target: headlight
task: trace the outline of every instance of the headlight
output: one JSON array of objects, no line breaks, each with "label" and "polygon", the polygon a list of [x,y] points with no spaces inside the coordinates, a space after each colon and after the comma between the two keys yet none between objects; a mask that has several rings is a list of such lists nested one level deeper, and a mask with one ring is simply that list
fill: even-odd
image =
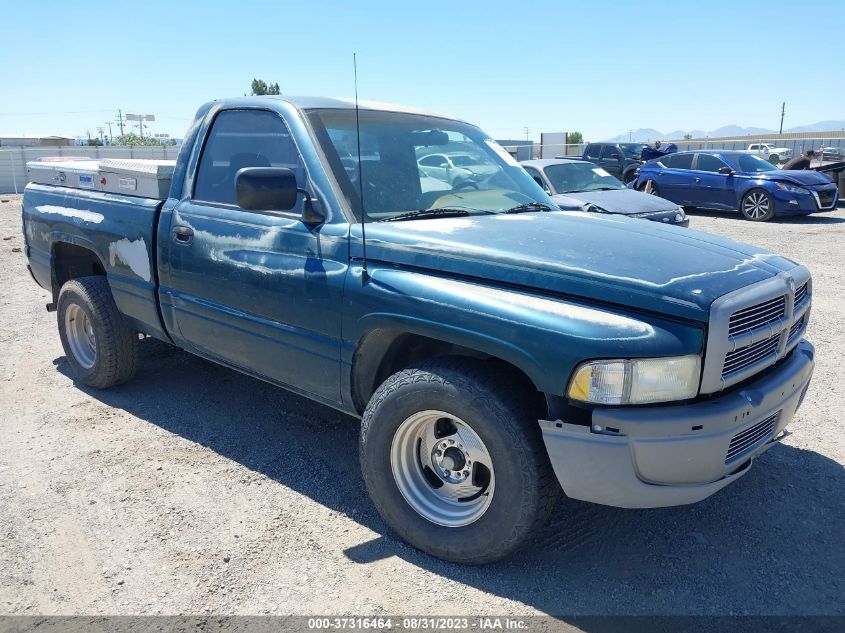
[{"label": "headlight", "polygon": [[664,358],[590,361],[582,364],[576,369],[568,389],[568,397],[581,401],[609,405],[643,404],[681,400],[695,397],[698,392],[700,376],[700,355],[690,355]]},{"label": "headlight", "polygon": [[775,185],[780,190],[785,191],[796,194],[804,194],[809,195],[810,191],[805,188],[782,182],[776,182]]}]

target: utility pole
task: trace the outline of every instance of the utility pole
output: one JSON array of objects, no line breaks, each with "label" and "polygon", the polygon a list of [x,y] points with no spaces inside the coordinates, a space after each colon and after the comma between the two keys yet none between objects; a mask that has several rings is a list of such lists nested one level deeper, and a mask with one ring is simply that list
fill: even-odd
[{"label": "utility pole", "polygon": [[526,126],[524,129],[526,137],[526,140],[529,140],[529,135],[530,131],[528,127]]},{"label": "utility pole", "polygon": [[111,145],[113,142],[112,127],[112,123],[109,121],[105,124],[108,125],[109,131],[109,141]]},{"label": "utility pole", "polygon": [[783,134],[783,123],[785,112],[785,102],[783,102],[781,115],[780,126],[779,134]]},{"label": "utility pole", "polygon": [[99,126],[96,128],[99,134],[99,137],[101,141],[104,141],[104,127],[100,126]]},{"label": "utility pole", "polygon": [[118,113],[118,120],[117,122],[119,126],[121,136],[124,136],[124,119],[122,113],[122,112],[119,108]]}]

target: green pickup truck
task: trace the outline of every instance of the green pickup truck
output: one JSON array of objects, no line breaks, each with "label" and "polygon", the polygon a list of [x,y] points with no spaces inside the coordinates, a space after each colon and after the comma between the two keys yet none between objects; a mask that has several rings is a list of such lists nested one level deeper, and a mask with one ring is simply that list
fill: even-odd
[{"label": "green pickup truck", "polygon": [[[150,336],[361,418],[360,463],[368,491],[385,521],[409,543],[436,556],[465,563],[486,563],[510,554],[528,541],[563,496],[632,509],[695,503],[746,474],[755,458],[781,440],[812,379],[814,349],[803,337],[810,313],[812,283],[808,269],[776,254],[696,231],[618,216],[560,211],[538,184],[499,146],[474,125],[436,114],[402,107],[319,98],[276,97],[214,101],[200,108],[174,165],[30,165],[34,179],[24,193],[23,222],[29,267],[36,282],[50,292],[68,362],[81,383],[101,389],[119,385],[133,377],[141,335]],[[473,156],[475,179],[438,179],[420,170],[419,157],[430,154]]]}]

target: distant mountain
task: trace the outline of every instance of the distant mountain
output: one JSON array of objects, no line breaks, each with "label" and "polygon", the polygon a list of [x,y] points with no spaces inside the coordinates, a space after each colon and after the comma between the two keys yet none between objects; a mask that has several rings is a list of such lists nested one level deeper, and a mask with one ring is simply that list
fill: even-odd
[{"label": "distant mountain", "polygon": [[[727,125],[710,131],[696,130],[685,131],[677,130],[668,133],[664,133],[651,128],[642,128],[618,135],[612,138],[606,139],[607,142],[652,142],[656,140],[682,140],[686,134],[690,134],[693,138],[718,137],[737,137],[749,135],[756,135],[777,134],[777,130],[754,127],[743,127],[736,125]],[[784,132],[792,133],[845,130],[845,120],[827,120],[807,125],[788,128]]]},{"label": "distant mountain", "polygon": [[795,127],[784,130],[787,132],[810,132],[833,131],[837,131],[845,129],[845,120],[827,120],[808,125]]}]

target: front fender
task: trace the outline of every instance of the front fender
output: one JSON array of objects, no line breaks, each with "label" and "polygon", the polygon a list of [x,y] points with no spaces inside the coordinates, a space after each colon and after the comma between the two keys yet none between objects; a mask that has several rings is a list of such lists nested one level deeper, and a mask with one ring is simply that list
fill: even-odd
[{"label": "front fender", "polygon": [[355,271],[347,279],[347,309],[344,316],[344,366],[351,372],[355,352],[368,334],[376,329],[402,330],[459,345],[508,361],[525,372],[541,392],[563,395],[572,372],[577,365],[587,359],[603,358],[668,356],[701,353],[705,331],[702,326],[590,304],[574,299],[545,295],[529,290],[490,285],[480,280],[462,279],[420,270],[381,267],[370,265],[369,280],[363,285]]}]

